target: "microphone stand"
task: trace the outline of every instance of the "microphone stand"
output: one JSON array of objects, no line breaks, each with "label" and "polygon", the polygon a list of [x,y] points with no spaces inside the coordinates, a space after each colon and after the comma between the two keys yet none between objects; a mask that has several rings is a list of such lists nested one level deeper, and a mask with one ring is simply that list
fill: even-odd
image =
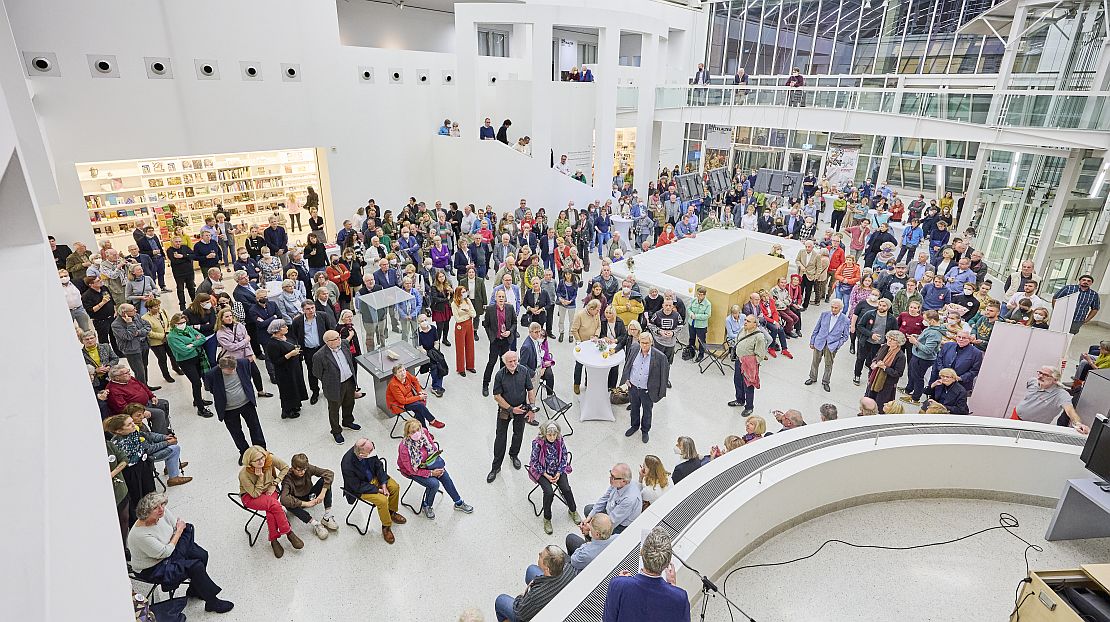
[{"label": "microphone stand", "polygon": [[672,556],[677,559],[684,567],[693,572],[700,577],[702,584],[702,604],[700,620],[704,622],[706,613],[708,599],[711,592],[722,597],[728,605],[733,607],[750,622],[755,622],[754,618],[751,617],[737,605],[725,596],[711,580],[705,575],[685,562],[684,560],[672,551]]}]

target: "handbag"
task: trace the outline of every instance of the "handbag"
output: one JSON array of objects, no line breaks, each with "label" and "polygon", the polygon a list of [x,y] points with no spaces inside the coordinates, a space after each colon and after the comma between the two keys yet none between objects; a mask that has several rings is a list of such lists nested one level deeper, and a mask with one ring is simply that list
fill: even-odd
[{"label": "handbag", "polygon": [[622,405],[630,403],[629,391],[620,386],[616,386],[610,392],[610,403],[614,405]]}]

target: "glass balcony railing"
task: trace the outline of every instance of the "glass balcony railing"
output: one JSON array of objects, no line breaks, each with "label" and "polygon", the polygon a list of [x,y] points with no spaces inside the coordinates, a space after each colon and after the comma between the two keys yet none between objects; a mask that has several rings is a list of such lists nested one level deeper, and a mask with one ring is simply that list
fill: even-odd
[{"label": "glass balcony railing", "polygon": [[635,86],[618,86],[617,91],[617,109],[635,109],[638,104],[638,99],[639,87]]},{"label": "glass balcony railing", "polygon": [[688,107],[754,106],[809,107],[815,108],[885,113],[997,127],[1060,129],[1075,129],[1101,131],[1110,130],[1110,93],[1103,92],[1047,91],[963,91],[944,89],[890,89],[862,87],[721,86],[707,85],[703,86],[665,86],[656,88],[656,109],[670,109]]}]

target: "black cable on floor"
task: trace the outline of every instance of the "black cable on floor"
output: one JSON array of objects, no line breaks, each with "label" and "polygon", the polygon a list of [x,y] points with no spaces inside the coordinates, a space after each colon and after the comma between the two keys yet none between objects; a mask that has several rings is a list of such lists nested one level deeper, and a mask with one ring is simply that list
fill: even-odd
[{"label": "black cable on floor", "polygon": [[[837,539],[826,540],[814,551],[807,555],[786,561],[752,564],[740,566],[730,571],[722,582],[721,587],[723,594],[727,599],[727,582],[732,575],[741,570],[756,568],[782,566],[809,559],[817,555],[827,546],[834,543],[842,544],[853,548],[903,551],[933,547],[951,544],[996,530],[1002,529],[1026,545],[1023,554],[1026,570],[1026,578],[1029,578],[1030,570],[1028,554],[1030,550],[1042,552],[1043,548],[1029,542],[1012,530],[1020,526],[1019,521],[1011,514],[1002,511],[999,516],[999,524],[991,527],[982,529],[953,539],[916,545],[898,546],[867,544],[857,544]],[[1015,607],[1015,613],[1021,605],[1020,601]]]}]

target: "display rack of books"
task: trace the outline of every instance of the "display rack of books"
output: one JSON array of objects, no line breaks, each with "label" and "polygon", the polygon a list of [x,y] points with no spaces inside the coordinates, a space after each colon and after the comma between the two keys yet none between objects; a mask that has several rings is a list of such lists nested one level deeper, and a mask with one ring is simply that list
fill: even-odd
[{"label": "display rack of books", "polygon": [[97,240],[111,239],[115,248],[125,249],[136,227],[155,226],[165,243],[173,235],[197,236],[205,218],[214,214],[220,205],[230,216],[230,221],[244,232],[252,225],[265,226],[269,217],[275,213],[284,217],[289,196],[293,195],[300,206],[304,204],[308,185],[321,192],[317,153],[312,147],[284,150],[81,163],[76,166],[90,222]]}]

